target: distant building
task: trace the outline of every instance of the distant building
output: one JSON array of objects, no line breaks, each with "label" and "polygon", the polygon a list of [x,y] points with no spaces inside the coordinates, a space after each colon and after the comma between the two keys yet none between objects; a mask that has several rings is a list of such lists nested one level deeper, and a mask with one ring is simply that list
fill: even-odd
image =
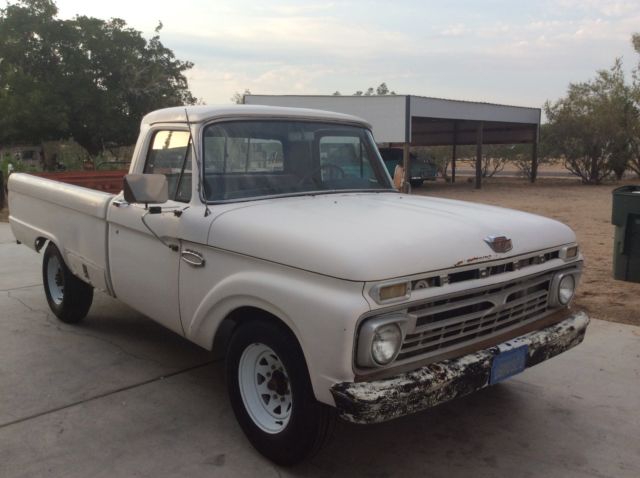
[{"label": "distant building", "polygon": [[42,168],[43,151],[41,146],[25,145],[16,145],[18,146],[4,147],[0,147],[0,159],[4,160],[8,159],[15,165],[19,164],[27,168]]}]

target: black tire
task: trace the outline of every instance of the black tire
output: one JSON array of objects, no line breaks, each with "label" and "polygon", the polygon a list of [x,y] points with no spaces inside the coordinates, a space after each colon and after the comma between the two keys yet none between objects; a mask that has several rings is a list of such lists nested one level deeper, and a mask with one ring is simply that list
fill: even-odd
[{"label": "black tire", "polygon": [[[335,425],[336,415],[332,407],[319,403],[314,397],[305,361],[295,336],[285,327],[266,321],[253,320],[240,326],[231,338],[226,359],[226,378],[229,396],[234,413],[242,429],[253,446],[263,455],[277,464],[285,466],[292,465],[312,456],[323,447],[332,434]],[[284,366],[292,401],[289,418],[283,429],[277,432],[268,433],[258,426],[247,409],[241,391],[239,370],[241,358],[246,350],[251,346],[259,347],[264,345],[271,349]]]},{"label": "black tire", "polygon": [[[78,323],[86,316],[91,306],[93,297],[93,287],[76,277],[67,267],[57,247],[50,242],[44,252],[42,269],[44,289],[48,304],[53,313],[64,323]],[[51,265],[51,276],[49,269]]]},{"label": "black tire", "polygon": [[413,188],[417,188],[423,185],[424,180],[417,180],[414,179],[410,180],[410,183]]}]

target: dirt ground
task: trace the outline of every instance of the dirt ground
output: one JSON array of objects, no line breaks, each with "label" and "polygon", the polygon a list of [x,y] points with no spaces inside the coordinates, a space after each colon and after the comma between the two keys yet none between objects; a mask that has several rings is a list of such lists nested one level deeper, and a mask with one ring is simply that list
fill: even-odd
[{"label": "dirt ground", "polygon": [[[443,182],[427,183],[422,187],[414,190],[414,194],[431,195],[501,206],[544,215],[564,222],[575,230],[585,259],[585,271],[575,304],[587,310],[593,317],[610,321],[640,325],[640,285],[612,280],[613,227],[610,222],[611,214],[611,191],[620,185],[584,186],[578,180],[543,178],[533,185],[521,179],[499,178],[487,180],[482,191],[475,190],[466,177],[460,177],[456,184],[447,184]],[[7,221],[8,209],[0,210],[0,221]]]},{"label": "dirt ground", "polygon": [[[483,189],[478,191],[463,177],[460,182],[452,185],[443,182],[429,183],[418,189],[414,189],[414,193],[483,203],[516,209],[553,218],[568,224],[576,232],[580,246],[585,258],[585,270],[576,299],[576,305],[588,311],[592,317],[609,321],[640,325],[640,285],[612,280],[612,257],[614,228],[611,223],[612,190],[623,184],[596,186],[586,186],[573,179],[542,179],[533,185],[523,180],[507,178],[497,178],[486,181]],[[640,180],[630,181],[637,184]]]}]

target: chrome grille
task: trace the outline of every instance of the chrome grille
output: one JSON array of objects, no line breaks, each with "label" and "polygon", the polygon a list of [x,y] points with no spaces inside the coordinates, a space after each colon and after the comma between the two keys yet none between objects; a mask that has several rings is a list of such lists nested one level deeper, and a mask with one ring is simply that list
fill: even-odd
[{"label": "chrome grille", "polygon": [[540,275],[526,278],[472,292],[459,294],[410,307],[408,312],[415,317],[415,328],[407,333],[397,360],[408,359],[419,355],[426,357],[443,353],[455,348],[462,347],[534,321],[542,316],[548,310],[548,295],[553,273],[547,273]]},{"label": "chrome grille", "polygon": [[412,281],[412,289],[419,289],[437,287],[442,287],[454,283],[485,278],[497,275],[511,272],[544,263],[560,257],[560,249],[539,253],[523,257],[516,258],[516,260],[508,259],[488,264],[483,264],[473,267],[466,267],[458,271],[449,271],[443,274],[433,275],[416,279]]}]

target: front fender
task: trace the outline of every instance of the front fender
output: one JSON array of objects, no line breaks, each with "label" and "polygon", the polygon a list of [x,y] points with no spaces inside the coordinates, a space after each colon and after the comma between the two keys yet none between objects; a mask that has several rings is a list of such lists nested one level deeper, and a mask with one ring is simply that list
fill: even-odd
[{"label": "front fender", "polygon": [[[191,321],[185,325],[185,336],[194,342],[208,349],[212,347],[214,336],[223,320],[233,311],[242,307],[254,307],[266,311],[282,320],[300,340],[298,327],[285,311],[274,303],[273,299],[283,292],[279,288],[267,287],[269,279],[274,280],[272,276],[260,273],[242,272],[229,277],[213,287],[199,304]],[[238,292],[251,290],[251,294]]]},{"label": "front fender", "polygon": [[[352,351],[356,320],[370,308],[362,296],[363,283],[339,280],[255,259],[251,259],[210,249],[207,254],[207,265],[214,264],[211,270],[189,268],[180,282],[186,286],[181,291],[182,317],[186,338],[208,349],[212,348],[215,335],[220,325],[231,312],[242,307],[254,307],[265,311],[277,317],[288,326],[298,340],[307,363],[312,384],[317,400],[331,404],[335,403],[329,389],[335,383],[346,380],[353,380]],[[232,268],[237,271],[223,277],[215,277]],[[215,284],[205,289],[204,284]]]}]

